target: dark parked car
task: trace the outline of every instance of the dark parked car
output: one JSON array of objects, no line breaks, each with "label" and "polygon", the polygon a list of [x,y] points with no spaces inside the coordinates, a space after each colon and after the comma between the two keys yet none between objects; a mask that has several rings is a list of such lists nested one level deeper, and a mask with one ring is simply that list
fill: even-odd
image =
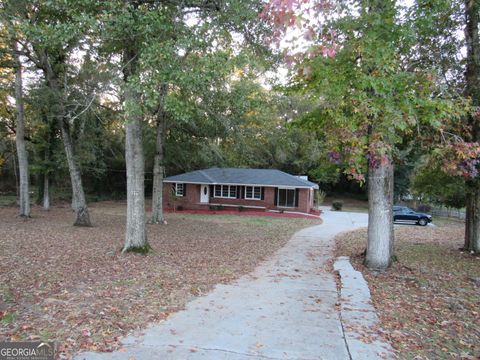
[{"label": "dark parked car", "polygon": [[418,225],[425,226],[432,221],[432,216],[429,214],[417,212],[405,206],[393,206],[394,221],[409,221],[417,223]]}]

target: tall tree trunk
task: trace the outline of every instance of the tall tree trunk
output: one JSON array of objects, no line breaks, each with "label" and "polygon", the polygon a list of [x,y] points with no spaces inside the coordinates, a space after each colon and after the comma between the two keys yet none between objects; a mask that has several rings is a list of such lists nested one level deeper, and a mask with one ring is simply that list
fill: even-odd
[{"label": "tall tree trunk", "polygon": [[46,115],[44,120],[49,129],[44,139],[43,139],[47,145],[39,155],[43,161],[43,171],[37,175],[37,189],[38,187],[36,204],[42,206],[44,210],[50,210],[50,174],[51,168],[50,161],[52,153],[52,141],[55,137],[55,128],[52,122],[51,123]]},{"label": "tall tree trunk", "polygon": [[164,106],[165,98],[167,94],[168,85],[160,85],[159,104],[156,123],[156,149],[154,158],[153,175],[152,202],[152,212],[150,222],[154,224],[165,223],[165,220],[163,210],[163,181],[165,172],[164,161],[164,141],[166,125],[166,114]]},{"label": "tall tree trunk", "polygon": [[79,202],[78,198],[73,186],[72,187],[72,192],[71,207],[72,211],[76,212]]},{"label": "tall tree trunk", "polygon": [[22,67],[19,57],[16,53],[17,47],[16,41],[13,41],[15,74],[15,91],[16,113],[16,145],[19,170],[19,188],[20,216],[25,217],[30,217],[30,206],[29,183],[28,158],[25,141],[25,117],[23,95],[23,90]]},{"label": "tall tree trunk", "polygon": [[50,130],[47,136],[47,142],[48,146],[45,150],[44,157],[44,171],[43,175],[42,204],[44,210],[49,210],[50,208],[50,163],[52,148],[52,140],[55,135],[55,130],[53,126],[49,123]]},{"label": "tall tree trunk", "polygon": [[471,208],[472,206],[472,200],[468,193],[468,184],[467,186],[466,196],[465,203],[465,228],[464,243],[463,250],[468,250],[470,249],[471,237],[470,235],[471,231],[471,217],[473,213]]},{"label": "tall tree trunk", "polygon": [[[465,8],[466,22],[465,35],[467,51],[466,68],[465,76],[466,82],[466,95],[471,98],[473,104],[476,108],[477,114],[470,116],[469,121],[472,131],[472,141],[480,142],[480,119],[478,115],[480,111],[480,46],[479,33],[480,11],[480,4],[478,0],[465,0]],[[480,252],[480,187],[479,180],[472,181],[467,184],[466,220],[465,233],[465,241],[464,248],[469,251]]]},{"label": "tall tree trunk", "polygon": [[74,210],[76,214],[76,218],[73,226],[91,226],[91,223],[88,210],[80,172],[74,156],[73,144],[69,130],[63,119],[61,122],[61,132],[69,170],[72,188],[73,199],[75,199],[75,206]]},{"label": "tall tree trunk", "polygon": [[141,100],[141,94],[130,81],[130,77],[135,73],[137,60],[137,55],[134,45],[128,42],[125,47],[123,56],[124,74],[124,90],[126,139],[125,150],[127,181],[127,214],[125,242],[122,252],[132,251],[139,252],[148,252],[149,248],[146,236],[145,225],[145,207],[144,184],[144,158],[142,136],[142,122],[143,118],[140,106]]},{"label": "tall tree trunk", "polygon": [[365,265],[372,270],[384,270],[390,266],[393,254],[394,237],[393,228],[393,165],[390,159],[387,163],[383,163],[378,166],[369,166],[368,181],[368,197],[369,209],[367,253],[366,254]]},{"label": "tall tree trunk", "polygon": [[46,173],[44,174],[43,187],[43,198],[42,205],[44,210],[49,210],[50,208],[50,203],[49,184],[49,177],[48,173]]},{"label": "tall tree trunk", "polygon": [[40,60],[43,65],[43,70],[49,86],[53,93],[57,95],[57,101],[53,106],[52,112],[55,114],[61,131],[61,135],[67,160],[71,183],[72,191],[72,206],[76,216],[74,226],[85,226],[90,227],[91,223],[90,219],[79,168],[74,155],[74,147],[68,123],[66,121],[66,114],[64,100],[64,94],[63,87],[58,75],[53,69],[46,54],[41,49],[38,53]]},{"label": "tall tree trunk", "polygon": [[475,190],[473,205],[474,210],[472,213],[473,225],[472,223],[471,229],[472,233],[470,247],[469,249],[475,253],[480,253],[480,193],[477,187]]},{"label": "tall tree trunk", "polygon": [[475,183],[467,185],[467,190],[465,232],[465,237],[464,250],[468,251],[472,251],[476,253],[480,253],[480,195],[478,189],[475,185]]}]

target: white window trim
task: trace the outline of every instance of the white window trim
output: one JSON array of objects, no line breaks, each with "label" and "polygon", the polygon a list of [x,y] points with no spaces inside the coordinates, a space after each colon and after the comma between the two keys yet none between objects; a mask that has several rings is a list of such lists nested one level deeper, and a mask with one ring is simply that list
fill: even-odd
[{"label": "white window trim", "polygon": [[[184,195],[184,191],[185,187],[183,183],[175,183],[175,196],[179,197],[183,197]],[[181,185],[181,193],[179,193],[178,185]]]},{"label": "white window trim", "polygon": [[[278,188],[277,193],[277,207],[282,208],[287,208],[292,209],[290,208],[295,208],[296,198],[296,189],[294,188]],[[283,206],[279,205],[279,191],[281,190],[293,190],[294,192],[293,202],[293,206]]]},{"label": "white window trim", "polygon": [[[262,194],[262,187],[260,186],[245,186],[245,196],[244,198],[248,200],[261,200]],[[252,197],[248,197],[247,194],[247,188],[250,187],[252,188]],[[259,198],[255,197],[255,188],[261,189],[260,190],[260,196],[258,197]]]},{"label": "white window trim", "polygon": [[[236,186],[232,185],[228,185],[218,184],[219,185],[214,185],[213,197],[215,198],[219,198],[236,199],[237,197],[237,190]],[[217,196],[216,193],[216,187],[219,186],[221,190],[222,191],[220,191],[222,195],[221,196]],[[223,196],[223,191],[224,187],[227,187],[228,189],[227,194],[228,192],[228,196]],[[230,196],[230,190],[231,188],[235,188],[235,196]]]}]

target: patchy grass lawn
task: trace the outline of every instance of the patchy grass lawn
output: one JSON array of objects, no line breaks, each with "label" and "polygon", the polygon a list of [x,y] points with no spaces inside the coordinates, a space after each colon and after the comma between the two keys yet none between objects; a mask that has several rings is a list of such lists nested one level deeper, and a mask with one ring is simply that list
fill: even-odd
[{"label": "patchy grass lawn", "polygon": [[350,255],[354,267],[363,273],[369,284],[374,304],[379,313],[383,329],[402,359],[476,359],[480,357],[480,284],[473,281],[480,278],[480,258],[458,250],[463,244],[464,224],[457,221],[439,221],[437,227],[425,227],[400,225],[395,227],[396,254],[398,259],[388,271],[380,274],[372,274],[362,264],[363,258],[360,254],[366,249],[366,229],[338,235],[336,255]]},{"label": "patchy grass lawn", "polygon": [[294,232],[302,228],[318,224],[320,220],[238,216],[214,216],[178,214],[167,214],[168,225],[147,225],[148,239],[155,251],[147,256],[133,254],[121,255],[120,251],[124,241],[125,203],[104,202],[92,205],[91,216],[95,226],[91,228],[72,227],[73,216],[68,206],[52,208],[48,213],[34,207],[33,218],[26,221],[17,217],[17,208],[0,208],[0,340],[57,340],[60,358],[70,358],[75,352],[86,349],[104,351],[111,351],[119,346],[119,337],[133,330],[145,327],[148,323],[164,319],[170,313],[181,309],[187,301],[210,290],[214,284],[228,282],[250,271],[263,259],[284,245]]}]

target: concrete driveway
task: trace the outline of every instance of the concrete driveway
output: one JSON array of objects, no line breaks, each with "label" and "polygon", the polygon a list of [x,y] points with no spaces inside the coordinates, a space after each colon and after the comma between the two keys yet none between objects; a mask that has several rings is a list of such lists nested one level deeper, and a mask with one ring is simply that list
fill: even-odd
[{"label": "concrete driveway", "polygon": [[188,304],[186,309],[171,316],[162,323],[154,324],[141,335],[124,338],[124,348],[114,353],[84,353],[77,355],[76,360],[85,359],[227,359],[237,360],[256,359],[330,359],[375,358],[380,349],[374,343],[371,350],[367,347],[367,352],[356,356],[348,346],[342,325],[338,293],[334,275],[326,270],[326,261],[331,258],[334,245],[333,238],[338,233],[367,225],[367,215],[360,213],[334,212],[326,210],[323,214],[323,224],[298,231],[287,244],[253,272],[228,285],[218,285],[210,294],[196,299]]}]

